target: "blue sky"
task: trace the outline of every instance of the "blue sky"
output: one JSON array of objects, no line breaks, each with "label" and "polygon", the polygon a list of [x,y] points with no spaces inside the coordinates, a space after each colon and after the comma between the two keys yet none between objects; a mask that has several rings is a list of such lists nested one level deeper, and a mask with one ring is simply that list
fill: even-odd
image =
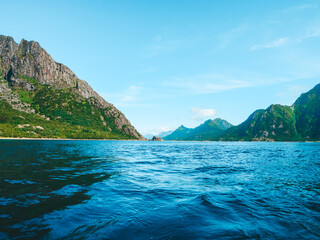
[{"label": "blue sky", "polygon": [[12,0],[1,2],[2,18],[0,22],[0,34],[12,36],[18,43],[22,38],[38,41],[56,61],[63,63],[72,69],[78,77],[87,81],[100,95],[120,109],[141,133],[155,133],[176,128],[182,124],[188,127],[195,127],[207,119],[219,117],[227,120],[233,124],[238,124],[245,120],[254,110],[268,107],[272,103],[291,105],[298,96],[320,82],[320,2],[306,0],[270,1],[203,1],[77,1],[18,1]]}]

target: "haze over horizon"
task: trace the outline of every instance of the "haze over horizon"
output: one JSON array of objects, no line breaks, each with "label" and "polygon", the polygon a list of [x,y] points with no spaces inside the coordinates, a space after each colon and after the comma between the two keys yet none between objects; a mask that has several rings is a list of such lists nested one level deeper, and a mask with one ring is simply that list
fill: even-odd
[{"label": "haze over horizon", "polygon": [[94,2],[57,1],[53,3],[37,1],[22,2],[18,1],[2,2],[4,11],[0,34],[12,36],[18,43],[22,38],[37,41],[55,60],[68,66],[78,77],[87,81],[98,93],[124,113],[134,126],[143,134],[150,133],[155,134],[176,128],[182,124],[187,127],[195,127],[210,118],[223,118],[235,125],[241,123],[256,109],[266,108],[273,103],[291,105],[300,94],[309,90],[320,81],[320,10],[318,1],[270,1],[266,2],[248,1],[243,2],[235,1],[222,2],[206,1],[175,1],[125,2],[99,1]]}]

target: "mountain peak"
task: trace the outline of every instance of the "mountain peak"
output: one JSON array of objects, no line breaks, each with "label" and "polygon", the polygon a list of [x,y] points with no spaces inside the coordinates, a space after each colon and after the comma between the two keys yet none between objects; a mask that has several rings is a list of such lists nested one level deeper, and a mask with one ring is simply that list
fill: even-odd
[{"label": "mountain peak", "polygon": [[211,140],[216,137],[221,135],[224,131],[232,126],[232,125],[225,120],[224,120],[220,118],[213,119],[215,120],[209,119],[207,120],[196,128],[186,128],[182,125],[178,128],[172,133],[164,138],[166,140]]},{"label": "mountain peak", "polygon": [[[78,106],[77,100],[89,104],[86,108],[96,109],[88,112],[88,109],[82,109],[90,115],[94,115],[99,118],[98,121],[103,124],[103,129],[118,131],[122,134],[138,139],[144,139],[130,123],[126,117],[117,109],[111,104],[106,101],[94,91],[86,81],[80,79],[66,66],[60,63],[55,62],[53,58],[35,41],[29,41],[22,39],[19,45],[14,41],[12,37],[0,35],[0,41],[0,77],[0,78],[7,82],[1,83],[0,89],[5,92],[5,95],[0,97],[10,102],[9,103],[14,109],[30,113],[35,112],[38,114],[50,115],[54,119],[59,119],[57,114],[64,114],[61,108],[64,107],[58,104],[63,104],[66,108],[70,107],[68,98],[74,98],[73,109],[68,109],[66,115],[73,115],[72,111],[78,111],[75,106],[81,109],[82,105]],[[25,100],[27,95],[28,106],[26,111],[22,104],[15,105],[11,99],[15,99],[16,101]],[[42,103],[43,96],[39,95],[45,95],[49,92],[53,93],[52,99],[48,99],[48,103]],[[66,121],[80,122],[83,124],[91,125],[83,120],[70,117],[66,117]],[[53,98],[57,98],[50,108],[41,108],[43,105],[48,104]],[[110,120],[110,126],[107,126],[106,117]],[[23,91],[24,96],[17,96]],[[60,98],[65,95],[65,99]],[[41,101],[41,106],[37,105]],[[92,121],[97,121],[93,117]],[[51,86],[51,89],[45,86]],[[95,114],[98,110],[99,114]]]}]

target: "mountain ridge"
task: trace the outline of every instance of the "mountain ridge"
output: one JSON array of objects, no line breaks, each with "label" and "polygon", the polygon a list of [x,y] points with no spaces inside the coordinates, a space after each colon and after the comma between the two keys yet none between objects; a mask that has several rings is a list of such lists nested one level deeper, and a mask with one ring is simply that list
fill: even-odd
[{"label": "mountain ridge", "polygon": [[242,123],[234,127],[227,130],[221,137],[215,140],[230,141],[310,141],[320,141],[320,84],[318,84],[307,92],[301,94],[291,106],[286,106],[278,104],[272,104],[266,109],[258,110],[253,113]]},{"label": "mountain ridge", "polygon": [[175,130],[174,132],[167,136],[162,139],[167,140],[186,140],[195,141],[200,140],[198,141],[207,140],[212,140],[216,137],[220,136],[225,130],[229,128],[233,125],[228,122],[227,121],[220,118],[215,118],[217,119],[210,119],[206,121],[197,127],[193,128],[187,128],[182,125]]},{"label": "mountain ridge", "polygon": [[[174,131],[174,135],[170,135],[164,138],[166,140],[194,140],[233,141],[320,141],[320,84],[318,84],[307,92],[301,94],[291,106],[287,106],[278,104],[271,104],[267,109],[259,109],[255,111],[243,122],[236,126],[231,126],[213,134],[207,129],[203,129],[203,126],[210,125],[208,124],[214,120],[208,120],[194,129],[185,130],[186,128],[182,125]],[[202,137],[197,138],[194,132],[196,132],[199,131]]]},{"label": "mountain ridge", "polygon": [[[55,62],[51,56],[42,48],[38,42],[22,39],[20,44],[16,43],[12,37],[0,35],[0,98],[9,103],[12,108],[21,112],[43,116],[47,119],[61,122],[63,117],[58,114],[67,115],[65,112],[61,112],[54,100],[67,106],[67,107],[61,105],[62,111],[66,110],[70,115],[74,114],[74,118],[82,113],[75,114],[76,108],[83,107],[92,108],[92,115],[88,118],[96,122],[100,121],[103,124],[96,124],[100,132],[105,132],[105,136],[113,136],[115,132],[117,136],[123,136],[124,138],[145,140],[142,136],[131,124],[122,112],[121,112],[110,103],[106,101],[96,92],[91,87],[86,81],[80,79],[66,66],[60,63]],[[39,107],[34,99],[41,99],[40,95],[46,95],[45,92],[50,90],[56,99],[51,101],[51,112],[46,110],[42,107],[44,103]],[[80,126],[74,122],[74,124],[65,118],[65,122],[74,126]],[[65,99],[61,102],[61,95],[65,95]],[[51,96],[41,96],[49,100]],[[68,97],[73,99],[70,104]],[[41,137],[37,133],[34,137]],[[45,115],[44,113],[48,113],[51,117]],[[85,106],[79,104],[81,101]],[[85,112],[90,114],[90,110]],[[83,121],[81,126],[86,123]]]}]

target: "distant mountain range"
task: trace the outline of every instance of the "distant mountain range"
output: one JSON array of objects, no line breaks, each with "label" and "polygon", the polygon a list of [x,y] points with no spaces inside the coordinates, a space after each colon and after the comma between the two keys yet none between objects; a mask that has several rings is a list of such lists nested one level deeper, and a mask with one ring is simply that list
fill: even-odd
[{"label": "distant mountain range", "polygon": [[166,137],[166,136],[171,134],[173,131],[174,130],[172,130],[168,131],[162,132],[156,135],[150,134],[146,134],[143,136],[147,139],[152,139],[154,136],[162,138]]},{"label": "distant mountain range", "polygon": [[195,128],[187,128],[182,125],[172,133],[163,138],[165,139],[163,140],[196,140],[200,141],[205,140],[213,140],[217,137],[219,136],[232,126],[232,124],[231,124],[225,120],[219,118],[212,120],[208,120],[199,126]]},{"label": "distant mountain range", "polygon": [[303,94],[296,100],[292,106],[285,106],[277,104],[271,106],[264,110],[263,109],[257,110],[250,115],[247,120],[237,126],[233,126],[225,120],[219,119],[209,120],[194,129],[181,126],[173,132],[173,133],[163,138],[166,140],[205,140],[228,141],[320,141],[320,83],[313,88],[313,89],[308,92]]}]

